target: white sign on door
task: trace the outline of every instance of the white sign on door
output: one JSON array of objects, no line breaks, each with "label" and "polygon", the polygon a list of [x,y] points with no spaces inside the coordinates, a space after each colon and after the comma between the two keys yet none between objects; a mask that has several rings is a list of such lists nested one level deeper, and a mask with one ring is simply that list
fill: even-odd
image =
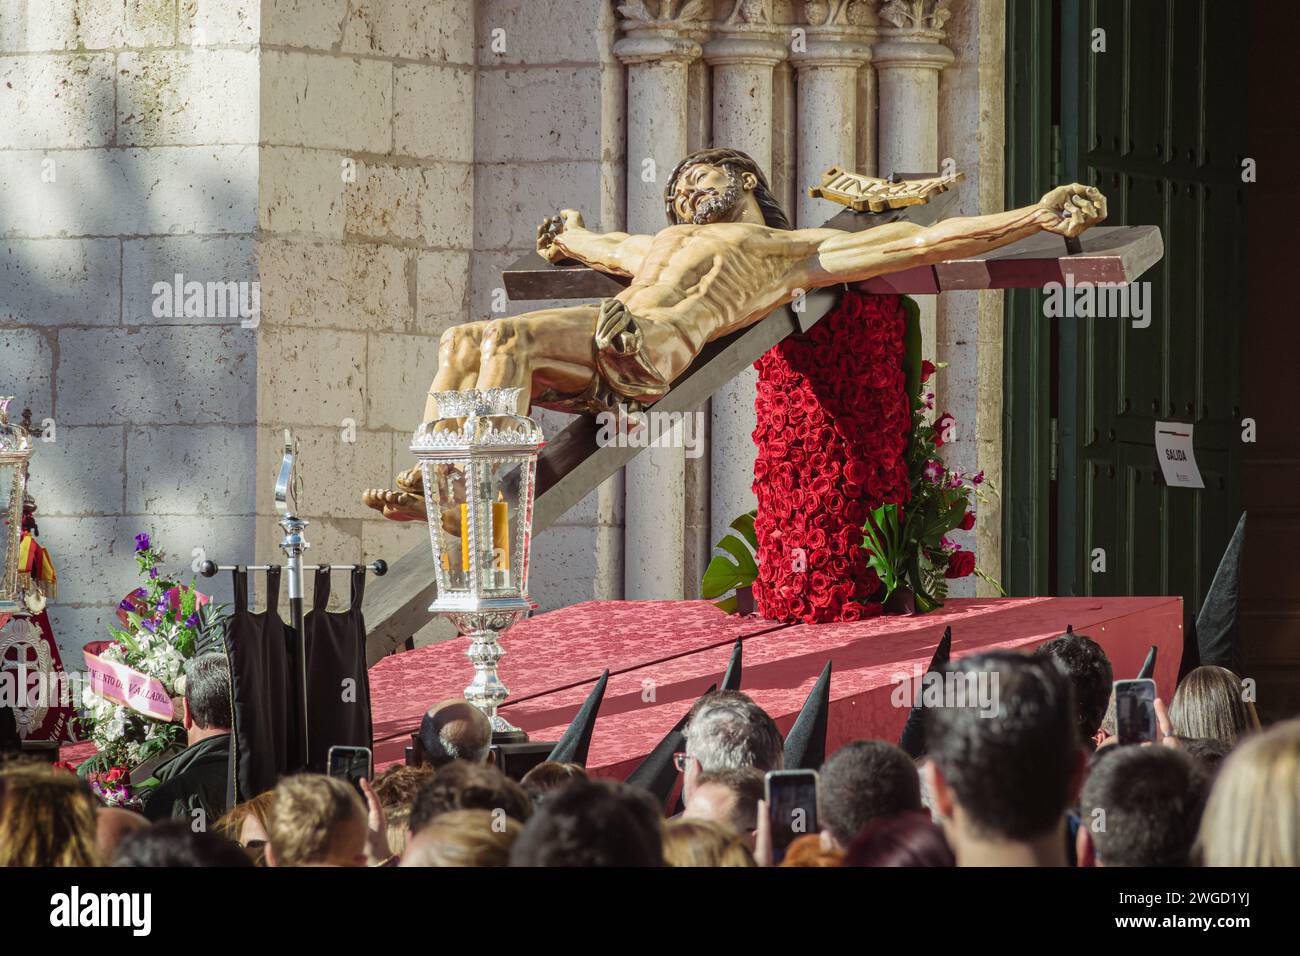
[{"label": "white sign on door", "polygon": [[1193,442],[1193,425],[1189,423],[1156,421],[1155,426],[1155,448],[1162,469],[1165,483],[1170,487],[1204,488],[1204,484],[1194,457]]}]

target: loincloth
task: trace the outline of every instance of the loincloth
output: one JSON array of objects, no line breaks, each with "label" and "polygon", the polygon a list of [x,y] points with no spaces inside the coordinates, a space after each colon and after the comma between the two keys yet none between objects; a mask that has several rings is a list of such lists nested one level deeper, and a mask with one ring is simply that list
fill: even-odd
[{"label": "loincloth", "polygon": [[[592,365],[594,373],[588,386],[580,392],[567,394],[548,388],[533,399],[535,405],[578,413],[614,412],[621,406],[630,412],[640,411],[662,398],[671,387],[643,354],[640,334],[629,315],[627,321],[635,336],[637,344],[632,350],[625,352],[617,348],[618,334],[613,342],[602,347],[597,340],[595,329],[601,315],[600,311],[593,321],[592,342]],[[602,300],[602,311],[618,300]]]}]

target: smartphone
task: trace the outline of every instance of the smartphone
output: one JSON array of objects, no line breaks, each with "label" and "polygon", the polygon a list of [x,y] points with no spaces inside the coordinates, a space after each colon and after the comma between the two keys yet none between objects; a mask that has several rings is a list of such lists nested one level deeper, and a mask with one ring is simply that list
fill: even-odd
[{"label": "smartphone", "polygon": [[363,778],[372,779],[372,750],[366,747],[342,746],[330,746],[327,757],[327,775],[347,780],[360,792],[359,781]]},{"label": "smartphone", "polygon": [[819,832],[817,817],[817,772],[810,770],[769,771],[765,778],[765,793],[772,839],[773,863],[780,863],[790,845],[798,837]]},{"label": "smartphone", "polygon": [[1157,738],[1157,724],[1154,705],[1156,694],[1155,682],[1150,679],[1116,680],[1114,687],[1116,702],[1116,719],[1118,743],[1125,744],[1155,742]]}]

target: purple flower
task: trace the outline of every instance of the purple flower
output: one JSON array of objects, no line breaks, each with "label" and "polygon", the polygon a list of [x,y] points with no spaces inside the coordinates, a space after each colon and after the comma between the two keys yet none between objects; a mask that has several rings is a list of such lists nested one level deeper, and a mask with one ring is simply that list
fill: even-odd
[{"label": "purple flower", "polygon": [[935,406],[935,395],[932,391],[925,394],[925,407],[930,410],[933,410]]},{"label": "purple flower", "polygon": [[151,545],[150,539],[148,533],[140,533],[135,536],[136,553],[144,552],[150,549]]},{"label": "purple flower", "polygon": [[984,471],[981,470],[970,478],[972,485],[979,485],[985,480]]},{"label": "purple flower", "polygon": [[932,484],[941,484],[944,471],[942,462],[934,459],[927,461],[923,469],[923,477]]},{"label": "purple flower", "polygon": [[156,633],[156,624],[151,620],[140,620],[141,627],[153,633]]},{"label": "purple flower", "polygon": [[197,613],[193,613],[185,621],[185,625],[190,628],[197,628],[199,624],[199,619]]},{"label": "purple flower", "polygon": [[131,612],[135,611],[135,605],[128,600],[124,600],[119,604],[118,609],[125,612]]},{"label": "purple flower", "polygon": [[154,568],[150,568],[149,574],[151,579],[156,579],[158,576],[158,570],[155,566]]}]

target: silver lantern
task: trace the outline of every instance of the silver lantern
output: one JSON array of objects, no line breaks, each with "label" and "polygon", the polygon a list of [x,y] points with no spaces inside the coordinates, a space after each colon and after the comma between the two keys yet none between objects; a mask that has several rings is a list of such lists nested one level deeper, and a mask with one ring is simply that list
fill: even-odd
[{"label": "silver lantern", "polygon": [[463,695],[491,719],[494,743],[525,741],[528,737],[497,712],[509,693],[497,675],[497,663],[505,654],[498,637],[533,609],[527,590],[536,467],[544,436],[535,421],[517,413],[520,388],[495,388],[435,393],[439,418],[423,424],[416,431],[411,448],[421,467],[438,593],[428,610],[446,615],[470,643],[467,653],[476,674]]},{"label": "silver lantern", "polygon": [[8,421],[8,407],[12,397],[0,398],[0,505],[4,505],[0,517],[0,531],[3,535],[0,545],[0,612],[12,612],[20,609],[18,554],[22,531],[23,511],[29,461],[33,448],[30,436],[25,427]]}]

